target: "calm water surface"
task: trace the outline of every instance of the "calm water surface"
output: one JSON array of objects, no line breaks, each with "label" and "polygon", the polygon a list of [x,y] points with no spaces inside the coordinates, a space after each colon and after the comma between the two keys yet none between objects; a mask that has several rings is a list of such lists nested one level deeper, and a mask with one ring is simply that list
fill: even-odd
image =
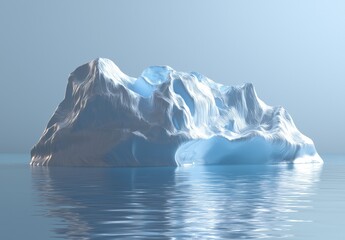
[{"label": "calm water surface", "polygon": [[256,165],[217,166],[179,168],[68,168],[58,167],[52,168],[28,166],[29,155],[0,155],[0,239],[171,239],[308,239],[320,239],[345,240],[345,156],[324,156],[325,165],[264,166]]}]

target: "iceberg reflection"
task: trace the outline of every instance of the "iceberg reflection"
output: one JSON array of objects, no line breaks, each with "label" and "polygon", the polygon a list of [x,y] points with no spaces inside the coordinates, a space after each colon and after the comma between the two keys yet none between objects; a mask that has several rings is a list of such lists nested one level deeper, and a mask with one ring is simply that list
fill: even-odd
[{"label": "iceberg reflection", "polygon": [[32,168],[33,182],[40,196],[41,213],[62,222],[55,225],[53,231],[55,236],[71,239],[98,239],[131,238],[135,237],[139,239],[234,239],[243,238],[247,239],[292,237],[292,229],[295,224],[307,224],[311,219],[304,219],[299,213],[306,208],[311,208],[311,199],[322,168],[322,164],[297,164],[293,165],[273,165],[202,166],[186,168],[125,168],[121,169],[101,168]]}]

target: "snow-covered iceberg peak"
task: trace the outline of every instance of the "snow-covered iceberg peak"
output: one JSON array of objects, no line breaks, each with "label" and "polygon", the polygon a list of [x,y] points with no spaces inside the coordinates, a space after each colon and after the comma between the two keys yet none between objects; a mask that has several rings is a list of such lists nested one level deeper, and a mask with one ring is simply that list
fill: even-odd
[{"label": "snow-covered iceberg peak", "polygon": [[59,105],[49,122],[39,141],[31,151],[31,165],[103,166],[176,166],[196,164],[234,164],[317,162],[322,162],[311,140],[298,131],[291,117],[283,107],[270,107],[259,99],[252,84],[248,83],[241,86],[225,86],[217,83],[199,73],[178,72],[167,66],[155,66],[145,69],[138,78],[132,78],[123,73],[111,60],[100,58],[79,67],[70,75],[64,100]]}]

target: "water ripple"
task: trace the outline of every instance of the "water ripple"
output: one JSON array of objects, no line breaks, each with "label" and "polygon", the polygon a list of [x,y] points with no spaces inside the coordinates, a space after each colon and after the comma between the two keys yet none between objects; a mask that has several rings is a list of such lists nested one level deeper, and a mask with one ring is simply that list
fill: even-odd
[{"label": "water ripple", "polygon": [[289,230],[293,224],[309,224],[313,219],[296,218],[296,213],[302,210],[312,208],[310,197],[313,195],[318,182],[322,165],[308,165],[303,164],[292,166],[219,166],[180,168],[105,169],[101,168],[32,168],[32,175],[34,184],[40,194],[42,215],[61,220],[59,224],[54,226],[54,232],[57,237],[72,239],[234,239],[288,238],[293,237]]}]

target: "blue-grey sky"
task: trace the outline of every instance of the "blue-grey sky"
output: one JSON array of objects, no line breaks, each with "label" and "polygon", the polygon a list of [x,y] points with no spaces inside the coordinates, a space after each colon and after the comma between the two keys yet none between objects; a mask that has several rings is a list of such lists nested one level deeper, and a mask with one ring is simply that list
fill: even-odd
[{"label": "blue-grey sky", "polygon": [[225,0],[179,0],[169,1],[155,0],[135,1],[131,0],[105,1],[68,0],[54,1],[13,1],[5,0],[0,2],[0,82],[0,152],[28,152],[39,138],[55,109],[64,96],[68,76],[76,67],[97,57],[106,57],[111,59],[126,73],[131,76],[138,76],[145,67],[152,65],[169,65],[177,70],[186,71],[198,71],[218,82],[231,85],[253,82],[259,97],[268,104],[284,106],[292,116],[298,128],[305,134],[313,139],[320,154],[345,152],[345,93],[345,1],[327,0],[273,0],[257,1],[239,0],[235,1]]}]

